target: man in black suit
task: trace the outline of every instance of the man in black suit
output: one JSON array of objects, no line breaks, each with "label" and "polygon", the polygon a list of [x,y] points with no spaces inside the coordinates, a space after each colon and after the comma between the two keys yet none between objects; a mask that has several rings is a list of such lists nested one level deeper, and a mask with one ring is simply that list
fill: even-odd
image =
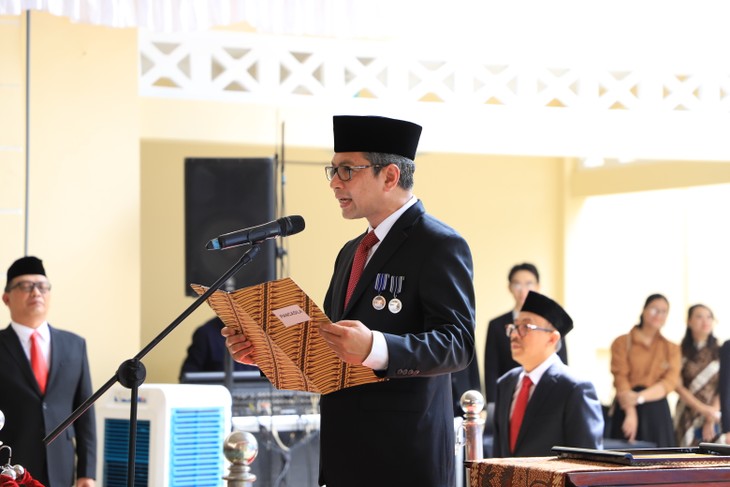
[{"label": "man in black suit", "polygon": [[[216,316],[198,327],[193,333],[191,343],[188,348],[186,357],[181,367],[179,379],[182,383],[186,378],[186,373],[203,372],[221,372],[225,370],[225,362],[229,355],[226,349],[224,339],[221,335],[221,329],[225,326],[222,320]],[[234,362],[233,371],[258,370],[257,367]]]},{"label": "man in black suit", "polygon": [[0,407],[6,418],[6,425],[0,432],[0,441],[12,447],[12,462],[24,466],[33,477],[47,487],[69,487],[75,483],[76,487],[93,487],[96,467],[96,432],[93,406],[47,446],[43,445],[43,438],[59,425],[92,394],[85,340],[76,334],[51,327],[46,320],[51,297],[51,287],[41,260],[34,257],[24,257],[14,262],[8,270],[3,300],[10,310],[11,324],[0,333]]},{"label": "man in black suit", "polygon": [[601,448],[604,426],[602,410],[593,383],[579,378],[557,357],[556,351],[562,337],[573,328],[572,320],[559,304],[547,297],[530,290],[514,323],[509,325],[505,333],[510,339],[512,357],[521,365],[498,379],[495,412],[494,457],[521,456],[550,456],[552,447],[556,445],[597,449]]},{"label": "man in black suit", "polygon": [[[368,366],[387,381],[342,389],[321,397],[320,484],[329,487],[404,486],[453,487],[455,483],[453,410],[450,374],[466,368],[474,356],[474,300],[472,255],[466,242],[456,231],[426,213],[422,203],[412,195],[414,159],[422,127],[409,122],[381,117],[335,116],[334,121],[334,158],[325,171],[345,219],[367,219],[368,231],[344,245],[336,259],[332,278],[324,302],[324,310],[333,323],[319,329],[326,342],[343,361]],[[227,336],[227,345],[236,360],[245,361],[251,352],[251,343],[237,335]],[[366,263],[359,280],[350,278]],[[371,248],[360,250],[361,241],[371,242]]]},{"label": "man in black suit", "polygon": [[723,443],[730,444],[730,340],[726,340],[720,348],[720,382],[719,386],[720,404],[720,413],[722,433],[718,441]]},{"label": "man in black suit", "polygon": [[[484,359],[484,368],[486,401],[494,404],[497,379],[513,368],[519,365],[512,357],[510,349],[510,340],[506,336],[504,332],[506,326],[513,323],[529,291],[540,292],[540,282],[539,273],[535,265],[526,262],[512,266],[508,275],[508,288],[514,299],[515,305],[512,310],[490,321],[488,327]],[[563,363],[567,364],[567,351],[564,339],[558,354]]]}]

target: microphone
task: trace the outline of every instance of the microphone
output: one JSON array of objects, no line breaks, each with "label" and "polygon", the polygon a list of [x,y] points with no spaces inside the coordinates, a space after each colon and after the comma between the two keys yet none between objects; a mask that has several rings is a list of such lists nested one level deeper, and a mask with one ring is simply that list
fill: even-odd
[{"label": "microphone", "polygon": [[284,217],[277,220],[260,225],[246,228],[221,235],[216,238],[210,240],[206,245],[206,249],[211,250],[223,250],[251,243],[258,243],[268,239],[279,237],[284,237],[301,232],[305,227],[304,219],[300,216],[296,216]]}]

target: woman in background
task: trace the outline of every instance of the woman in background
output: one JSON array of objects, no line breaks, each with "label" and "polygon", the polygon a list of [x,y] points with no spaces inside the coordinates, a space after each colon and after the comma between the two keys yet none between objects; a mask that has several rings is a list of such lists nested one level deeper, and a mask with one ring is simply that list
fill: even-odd
[{"label": "woman in background", "polygon": [[679,346],[667,340],[660,331],[666,321],[669,309],[669,302],[662,294],[653,294],[647,298],[638,324],[633,327],[628,334],[619,336],[611,345],[611,371],[614,377],[616,397],[609,436],[631,442],[638,440],[652,443],[659,447],[675,446],[675,436],[671,414],[666,396],[678,386],[680,377],[681,355]]},{"label": "woman in background", "polygon": [[686,334],[681,344],[682,359],[681,382],[677,389],[679,396],[675,413],[675,429],[678,446],[695,446],[702,442],[713,442],[720,434],[719,367],[719,345],[713,334],[714,316],[712,312],[707,306],[697,304],[690,307],[688,311]]}]

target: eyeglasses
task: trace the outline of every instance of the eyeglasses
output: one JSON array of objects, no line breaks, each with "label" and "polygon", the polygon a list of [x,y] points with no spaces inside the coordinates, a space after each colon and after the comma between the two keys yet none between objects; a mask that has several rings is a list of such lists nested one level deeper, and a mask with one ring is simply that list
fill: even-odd
[{"label": "eyeglasses", "polygon": [[511,282],[510,284],[510,288],[516,292],[520,292],[524,289],[529,290],[534,290],[538,284],[534,282],[523,283],[515,282]]},{"label": "eyeglasses", "polygon": [[662,309],[654,307],[650,307],[648,308],[647,308],[650,314],[654,316],[661,316],[669,314],[667,309]]},{"label": "eyeglasses", "polygon": [[51,284],[47,282],[20,281],[8,288],[8,292],[14,289],[18,289],[23,292],[27,293],[31,293],[34,289],[38,289],[41,294],[45,294],[51,290]]},{"label": "eyeglasses", "polygon": [[528,324],[509,324],[505,326],[506,337],[511,337],[512,333],[516,330],[520,337],[524,337],[531,331],[542,331],[551,333],[557,330],[539,327],[535,325],[527,323]]},{"label": "eyeglasses", "polygon": [[359,170],[372,167],[374,168],[383,167],[385,166],[381,164],[372,164],[374,165],[369,165],[349,166],[345,165],[337,166],[327,166],[324,168],[327,180],[331,182],[334,177],[336,173],[341,181],[348,181],[352,179],[353,170]]}]

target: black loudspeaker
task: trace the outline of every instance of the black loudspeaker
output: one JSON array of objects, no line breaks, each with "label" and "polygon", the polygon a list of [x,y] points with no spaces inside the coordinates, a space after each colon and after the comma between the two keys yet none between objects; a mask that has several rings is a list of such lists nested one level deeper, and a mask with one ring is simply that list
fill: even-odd
[{"label": "black loudspeaker", "polygon": [[[192,283],[210,286],[235,264],[251,246],[247,245],[224,250],[208,250],[204,247],[208,241],[222,234],[265,223],[275,220],[275,162],[273,158],[185,158],[185,240],[186,272],[185,293],[193,298],[198,295],[188,286]],[[228,291],[276,279],[276,243],[273,238],[262,243],[260,251],[253,260],[243,267],[221,288]]]}]

